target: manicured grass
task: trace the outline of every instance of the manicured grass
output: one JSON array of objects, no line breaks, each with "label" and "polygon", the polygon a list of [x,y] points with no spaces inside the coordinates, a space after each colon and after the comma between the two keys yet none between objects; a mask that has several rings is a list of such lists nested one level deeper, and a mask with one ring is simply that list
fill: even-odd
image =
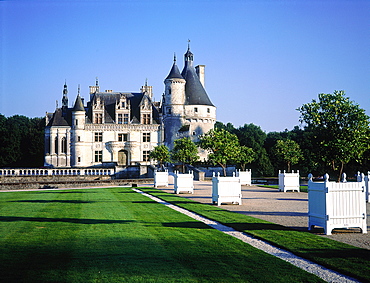
[{"label": "manicured grass", "polygon": [[213,205],[206,205],[152,188],[142,189],[142,190],[174,204],[219,222],[267,241],[292,252],[297,255],[309,259],[336,271],[359,279],[365,282],[370,282],[370,250],[362,249],[306,232],[301,232],[276,224],[241,214],[228,211]]},{"label": "manicured grass", "polygon": [[[54,191],[14,192],[0,193],[0,273],[2,282],[322,282],[319,278],[303,271],[283,261],[262,252],[234,238],[209,227],[127,188],[107,188],[101,189]],[[150,188],[149,191],[183,204],[183,200]],[[203,211],[207,211],[211,206],[203,205]],[[201,208],[197,203],[193,208]]]},{"label": "manicured grass", "polygon": [[[270,188],[279,189],[279,186],[277,185],[258,185],[259,187],[263,187]],[[306,186],[300,186],[300,192],[308,192],[308,187]]]}]

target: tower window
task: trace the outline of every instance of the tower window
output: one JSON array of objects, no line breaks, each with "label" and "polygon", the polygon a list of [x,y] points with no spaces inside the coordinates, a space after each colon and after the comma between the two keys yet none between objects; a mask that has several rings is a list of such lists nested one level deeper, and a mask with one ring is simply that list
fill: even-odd
[{"label": "tower window", "polygon": [[210,108],[207,108],[207,113],[210,113]]},{"label": "tower window", "polygon": [[61,146],[61,152],[63,153],[67,153],[67,140],[64,136],[62,139]]},{"label": "tower window", "polygon": [[194,109],[195,114],[196,113],[198,112],[198,108],[196,106]]}]

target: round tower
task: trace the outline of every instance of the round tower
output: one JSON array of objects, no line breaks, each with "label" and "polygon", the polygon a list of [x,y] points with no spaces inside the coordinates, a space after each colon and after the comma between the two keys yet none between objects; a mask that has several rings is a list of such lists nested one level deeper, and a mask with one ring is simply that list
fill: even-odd
[{"label": "round tower", "polygon": [[80,94],[78,94],[74,106],[72,110],[72,128],[71,133],[72,131],[71,146],[71,166],[83,166],[84,161],[83,160],[83,142],[84,138],[85,120],[86,113],[84,107]]},{"label": "round tower", "polygon": [[171,149],[173,146],[173,142],[176,138],[179,130],[184,124],[185,109],[184,107],[186,98],[185,95],[185,84],[186,82],[182,76],[176,64],[176,57],[174,57],[174,62],[169,74],[164,81],[165,86],[165,90],[163,102],[163,110],[164,136],[164,141],[167,146]]}]

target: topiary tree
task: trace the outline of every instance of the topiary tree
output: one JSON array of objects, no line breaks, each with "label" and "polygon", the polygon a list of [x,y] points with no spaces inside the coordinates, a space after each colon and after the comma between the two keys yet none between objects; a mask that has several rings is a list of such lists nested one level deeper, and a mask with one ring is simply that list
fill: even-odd
[{"label": "topiary tree", "polygon": [[246,167],[246,164],[248,164],[252,162],[255,158],[255,154],[252,148],[247,147],[245,146],[241,146],[239,156],[237,157],[237,161],[240,165],[242,170],[245,171]]},{"label": "topiary tree", "polygon": [[167,146],[163,145],[160,145],[156,147],[151,151],[149,156],[150,158],[158,161],[158,165],[160,169],[164,163],[169,162],[171,161],[170,156],[170,152]]},{"label": "topiary tree", "polygon": [[297,164],[299,160],[303,159],[303,155],[299,145],[298,143],[292,140],[287,139],[285,140],[277,140],[277,141],[273,149],[273,151],[278,159],[279,159],[284,162],[287,166],[287,171],[290,172],[291,170],[291,165],[293,165]]},{"label": "topiary tree", "polygon": [[185,170],[185,164],[192,164],[197,161],[199,160],[198,151],[196,144],[189,138],[187,137],[183,137],[185,138],[178,139],[174,141],[174,147],[171,151],[171,156],[172,160],[177,161],[182,163],[182,171],[184,174]]}]

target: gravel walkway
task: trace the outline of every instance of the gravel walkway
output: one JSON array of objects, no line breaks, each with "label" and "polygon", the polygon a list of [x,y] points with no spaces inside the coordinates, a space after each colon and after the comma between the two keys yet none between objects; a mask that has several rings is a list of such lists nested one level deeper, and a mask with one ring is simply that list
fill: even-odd
[{"label": "gravel walkway", "polygon": [[[242,186],[242,205],[220,205],[221,208],[240,213],[302,231],[308,231],[308,194],[303,192],[299,193],[295,192],[280,192],[276,189],[267,188],[255,186]],[[358,247],[370,250],[370,203],[367,203],[367,226],[369,233],[365,234],[361,233],[359,229],[338,230],[334,230],[332,235],[324,235],[322,228],[314,229],[312,232],[318,235]],[[195,201],[211,205],[212,185],[211,181],[194,181],[194,194],[180,194],[180,196],[191,199]],[[173,186],[173,177],[169,176],[170,183],[169,187],[160,187],[158,188],[170,193],[174,193]]]}]

